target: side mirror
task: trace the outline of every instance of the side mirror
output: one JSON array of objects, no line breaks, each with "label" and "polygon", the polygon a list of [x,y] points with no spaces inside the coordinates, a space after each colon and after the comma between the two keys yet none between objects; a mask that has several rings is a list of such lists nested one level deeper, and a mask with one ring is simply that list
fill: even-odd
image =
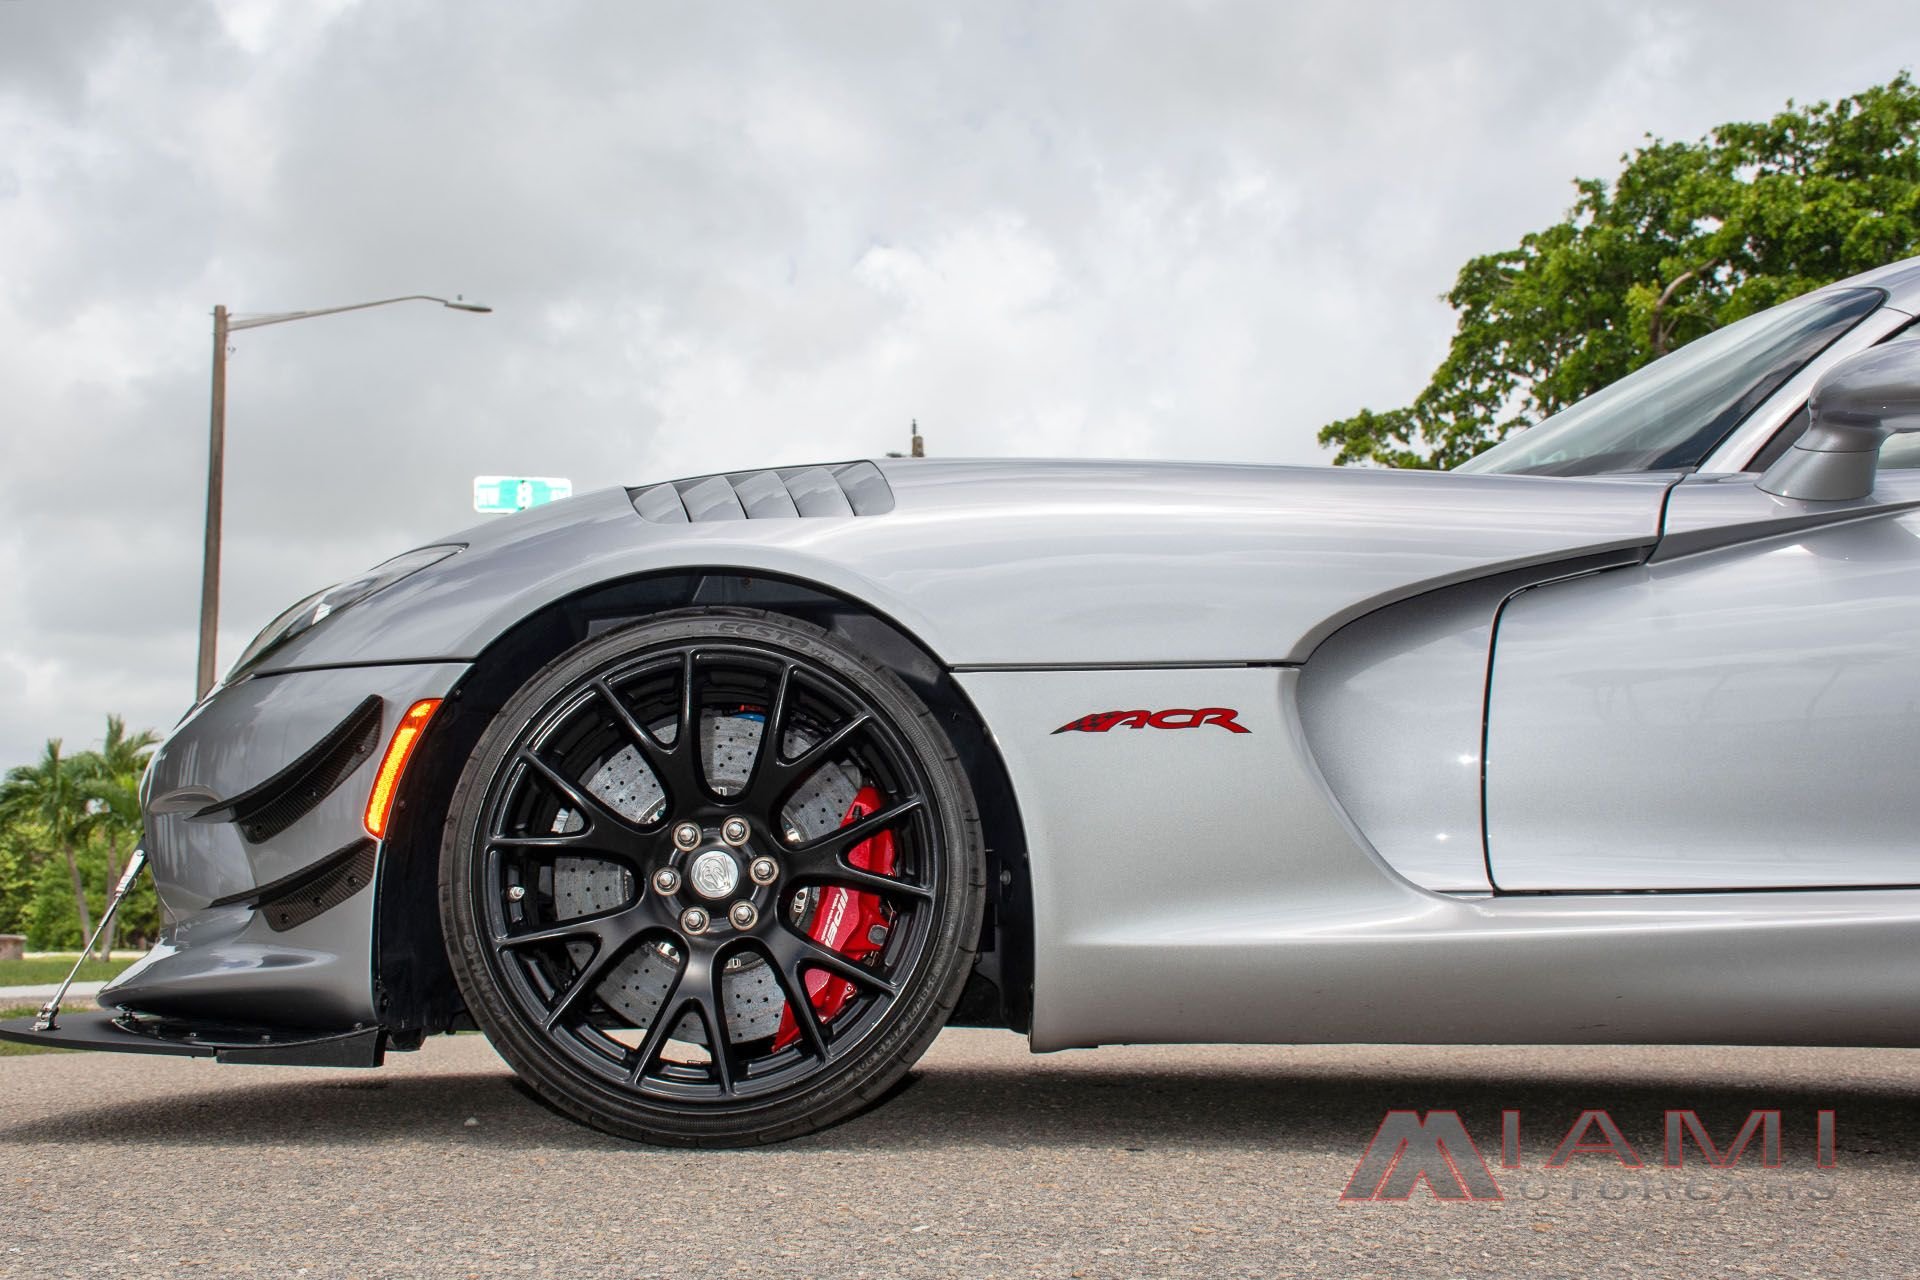
[{"label": "side mirror", "polygon": [[1782,497],[1816,501],[1859,500],[1873,492],[1880,447],[1887,437],[1897,432],[1920,431],[1920,338],[1873,347],[1838,362],[1817,381],[1809,400],[1810,425],[1802,437],[1761,476],[1757,488]]}]

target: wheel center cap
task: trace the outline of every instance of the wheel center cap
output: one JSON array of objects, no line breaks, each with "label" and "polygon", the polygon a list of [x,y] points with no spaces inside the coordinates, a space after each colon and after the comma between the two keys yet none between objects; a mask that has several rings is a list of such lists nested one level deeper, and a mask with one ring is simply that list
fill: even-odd
[{"label": "wheel center cap", "polygon": [[730,896],[738,885],[740,872],[737,862],[729,853],[716,849],[710,849],[697,856],[690,865],[688,879],[698,892],[709,899],[718,899]]}]

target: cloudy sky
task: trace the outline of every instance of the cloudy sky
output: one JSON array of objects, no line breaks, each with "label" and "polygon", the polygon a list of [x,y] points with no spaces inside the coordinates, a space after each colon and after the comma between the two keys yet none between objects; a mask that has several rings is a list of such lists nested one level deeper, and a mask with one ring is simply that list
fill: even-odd
[{"label": "cloudy sky", "polygon": [[1409,397],[1444,349],[1452,318],[1438,299],[1461,262],[1560,216],[1574,175],[1606,174],[1645,131],[1673,138],[1883,81],[1920,55],[1920,5],[1853,3],[1829,18],[1801,3],[1149,3],[772,5],[370,0],[0,0],[0,740],[0,765],[28,759],[48,735],[89,744],[108,710],[164,730],[192,696],[212,307],[275,312],[409,293],[461,293],[497,308],[485,318],[414,304],[235,335],[231,354],[223,667],[270,614],[307,591],[472,520],[474,473],[564,475],[583,488],[757,465],[866,456],[902,446],[914,417],[936,455],[1114,455],[1311,463],[1324,420]]}]

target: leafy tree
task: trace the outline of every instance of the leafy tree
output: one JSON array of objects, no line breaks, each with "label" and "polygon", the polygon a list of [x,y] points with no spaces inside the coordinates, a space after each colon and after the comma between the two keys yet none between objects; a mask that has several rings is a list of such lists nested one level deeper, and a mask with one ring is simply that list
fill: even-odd
[{"label": "leafy tree", "polygon": [[1920,252],[1920,87],[1905,73],[1839,102],[1787,108],[1766,122],[1724,124],[1694,144],[1653,139],[1626,157],[1616,180],[1580,179],[1567,220],[1524,237],[1518,247],[1469,260],[1445,298],[1460,317],[1447,356],[1410,406],[1379,412],[1366,410],[1322,428],[1319,443],[1337,447],[1336,464],[1368,462],[1399,467],[1448,468],[1705,333],[1824,284]]},{"label": "leafy tree", "polygon": [[41,832],[30,823],[0,823],[0,933],[26,933],[28,908],[47,844]]},{"label": "leafy tree", "polygon": [[[110,895],[143,828],[138,797],[140,779],[158,736],[149,729],[129,736],[122,717],[109,714],[101,750],[89,753],[78,765],[92,833],[103,838],[107,848],[105,893]],[[107,926],[100,943],[102,959],[111,953],[114,931],[131,923],[128,915],[121,915]]]},{"label": "leafy tree", "polygon": [[82,938],[91,934],[91,916],[77,855],[93,824],[82,788],[84,773],[63,754],[61,739],[49,739],[39,763],[13,767],[0,782],[0,821],[35,824],[55,850],[63,856]]},{"label": "leafy tree", "polygon": [[[21,907],[22,931],[26,934],[28,947],[37,950],[78,950],[89,936],[81,930],[66,874],[58,858],[45,858],[39,865],[37,878],[29,887],[29,895]],[[99,860],[96,849],[86,848],[77,855],[83,881],[90,886],[99,879],[95,865]]]},{"label": "leafy tree", "polygon": [[[121,717],[109,715],[101,749],[67,756],[60,740],[49,740],[40,762],[11,769],[0,783],[0,927],[26,932],[35,947],[76,945],[90,936],[96,909],[103,912],[141,830],[138,796],[139,781],[157,737],[151,731],[129,734]],[[129,896],[113,926],[137,937],[151,936],[157,925],[157,905],[149,888],[142,886]],[[111,930],[101,940],[102,955],[112,948]]]}]

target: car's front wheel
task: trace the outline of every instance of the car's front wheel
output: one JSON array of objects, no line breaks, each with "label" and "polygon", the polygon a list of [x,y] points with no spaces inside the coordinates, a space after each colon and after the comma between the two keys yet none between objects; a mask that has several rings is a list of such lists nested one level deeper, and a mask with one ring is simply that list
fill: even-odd
[{"label": "car's front wheel", "polygon": [[984,864],[973,797],[950,744],[925,706],[901,681],[816,628],[775,614],[673,614],[587,641],[533,676],[484,733],[455,791],[442,849],[441,906],[453,969],[470,1012],[509,1064],[552,1105],[610,1133],[668,1144],[730,1145],[779,1140],[822,1127],[861,1109],[897,1082],[944,1025],[969,971],[981,919]]}]

